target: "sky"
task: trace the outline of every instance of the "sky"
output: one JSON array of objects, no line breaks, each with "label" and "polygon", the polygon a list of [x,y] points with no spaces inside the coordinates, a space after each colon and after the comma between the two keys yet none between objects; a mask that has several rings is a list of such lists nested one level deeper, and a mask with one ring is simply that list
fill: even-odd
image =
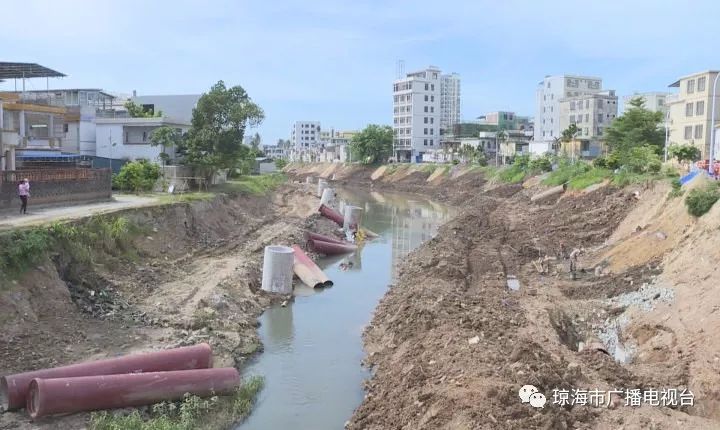
[{"label": "sky", "polygon": [[[288,137],[295,120],[319,120],[324,128],[359,129],[370,123],[392,124],[392,81],[397,78],[399,60],[403,60],[407,72],[434,65],[446,72],[460,73],[462,82],[462,118],[471,119],[490,111],[507,110],[523,115],[534,115],[536,85],[546,75],[569,73],[602,77],[604,89],[615,89],[620,97],[638,91],[663,91],[679,77],[701,70],[720,68],[720,55],[717,48],[720,0],[608,0],[589,2],[554,0],[456,1],[396,0],[374,1],[291,0],[255,1],[229,0],[184,1],[26,0],[6,2],[1,6],[0,61],[35,62],[67,74],[66,78],[50,80],[50,88],[91,87],[124,94],[136,90],[139,95],[204,93],[219,79],[230,85],[241,85],[265,111],[265,120],[257,130],[267,145]],[[45,89],[45,79],[29,81],[27,89]],[[0,89],[13,89],[13,82],[5,82]]]}]

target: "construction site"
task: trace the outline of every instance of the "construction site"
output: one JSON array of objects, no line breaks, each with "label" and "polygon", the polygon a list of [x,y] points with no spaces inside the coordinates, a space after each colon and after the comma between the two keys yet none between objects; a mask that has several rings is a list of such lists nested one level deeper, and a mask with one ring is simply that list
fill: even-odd
[{"label": "construction site", "polygon": [[[712,334],[720,322],[720,299],[714,293],[720,208],[716,205],[701,218],[690,215],[681,198],[673,197],[669,181],[648,181],[620,187],[606,181],[579,191],[546,186],[535,176],[513,185],[492,180],[477,166],[367,166],[333,163],[288,165],[285,169],[286,181],[265,194],[218,193],[209,199],[126,209],[104,215],[4,232],[3,245],[44,232],[54,238],[35,262],[2,279],[0,291],[0,391],[5,412],[0,415],[0,429],[102,429],[119,417],[158,418],[154,403],[182,401],[184,392],[221,397],[255,376],[264,378],[264,386],[248,409],[227,418],[208,407],[194,428],[433,429],[558,429],[720,428],[720,395],[717,390],[720,353]],[[100,244],[90,257],[71,244],[84,241],[87,234]],[[682,186],[687,191],[711,180],[698,174]],[[127,397],[106,391],[112,385],[125,387]],[[268,266],[270,251],[281,255],[276,266]],[[147,389],[161,377],[163,390]],[[270,280],[271,269],[285,273]]]}]

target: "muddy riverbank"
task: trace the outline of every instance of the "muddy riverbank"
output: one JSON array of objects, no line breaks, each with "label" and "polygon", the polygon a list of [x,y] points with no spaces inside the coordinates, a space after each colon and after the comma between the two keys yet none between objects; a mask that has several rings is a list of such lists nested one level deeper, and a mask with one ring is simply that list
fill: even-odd
[{"label": "muddy riverbank", "polygon": [[[720,349],[707,331],[720,325],[714,310],[720,306],[709,275],[714,269],[706,264],[717,255],[717,208],[698,221],[687,216],[682,200],[669,198],[667,183],[641,184],[620,188],[606,186],[533,203],[529,198],[544,189],[534,180],[522,185],[487,184],[472,169],[418,166],[360,170],[355,166],[291,166],[299,175],[333,177],[345,183],[360,183],[377,190],[423,188],[427,195],[441,195],[444,201],[460,203],[461,214],[441,228],[437,237],[413,252],[399,267],[399,279],[381,301],[365,334],[368,366],[373,370],[363,403],[353,414],[349,429],[375,429],[682,428],[719,428],[716,367]],[[521,402],[518,392],[523,385],[534,385],[547,399],[543,409]],[[518,279],[519,291],[508,288],[508,278]],[[570,271],[571,255],[576,255],[574,276]],[[692,252],[701,243],[704,255]],[[591,402],[584,396],[594,392]]]},{"label": "muddy riverbank", "polygon": [[[0,337],[0,373],[4,374],[135,352],[207,342],[214,348],[215,366],[240,366],[261,347],[257,332],[257,317],[276,299],[260,291],[262,251],[265,245],[302,243],[303,229],[323,230],[333,225],[315,214],[317,201],[296,184],[286,184],[275,192],[265,196],[245,194],[220,195],[210,200],[123,211],[105,216],[101,222],[82,220],[68,225],[79,229],[117,224],[127,225],[129,238],[90,250],[91,258],[78,261],[78,250],[51,249],[20,277],[4,284],[0,290],[0,317],[3,327]],[[30,425],[25,412],[0,414],[0,428],[29,428],[76,429],[85,427],[89,414],[80,414],[47,420]],[[119,244],[128,249],[117,250]]]}]

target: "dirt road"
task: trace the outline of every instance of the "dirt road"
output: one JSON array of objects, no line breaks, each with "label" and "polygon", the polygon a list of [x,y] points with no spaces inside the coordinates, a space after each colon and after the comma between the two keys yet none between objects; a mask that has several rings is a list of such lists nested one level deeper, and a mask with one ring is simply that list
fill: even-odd
[{"label": "dirt road", "polygon": [[112,201],[60,207],[48,207],[35,209],[31,207],[27,215],[18,215],[13,212],[9,212],[0,214],[0,229],[6,229],[38,225],[54,221],[65,221],[78,219],[93,215],[113,212],[128,209],[145,207],[157,205],[159,200],[155,197],[151,197],[121,194],[115,194]]}]

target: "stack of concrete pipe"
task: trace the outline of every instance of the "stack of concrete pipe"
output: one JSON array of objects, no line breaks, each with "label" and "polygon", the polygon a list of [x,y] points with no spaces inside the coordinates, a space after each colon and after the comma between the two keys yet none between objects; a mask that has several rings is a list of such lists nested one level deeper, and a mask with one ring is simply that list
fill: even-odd
[{"label": "stack of concrete pipe", "polygon": [[5,376],[0,379],[0,398],[2,409],[11,411],[26,407],[32,419],[52,415],[94,410],[139,406],[182,399],[186,393],[203,396],[231,394],[240,384],[240,376],[235,368],[212,368],[212,351],[208,343],[192,346],[124,356]]}]

